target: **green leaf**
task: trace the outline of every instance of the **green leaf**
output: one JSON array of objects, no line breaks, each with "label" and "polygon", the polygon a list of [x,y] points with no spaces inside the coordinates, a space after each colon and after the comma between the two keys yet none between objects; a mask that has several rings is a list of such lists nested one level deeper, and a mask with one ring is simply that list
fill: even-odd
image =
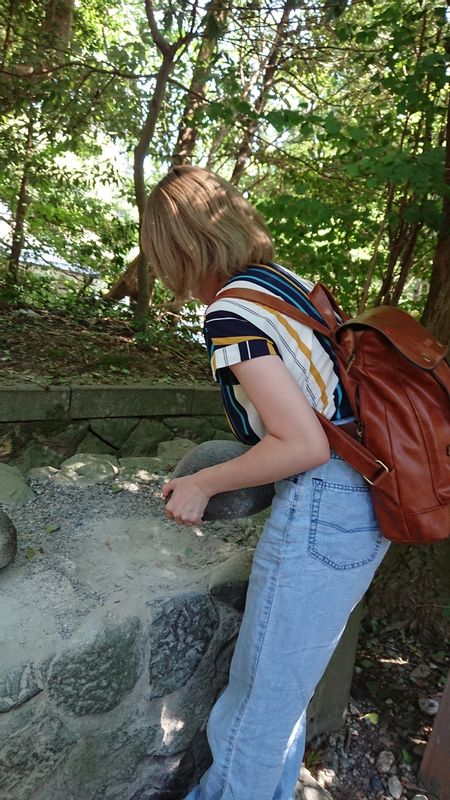
[{"label": "green leaf", "polygon": [[406,749],[402,749],[402,759],[404,763],[409,764],[413,763],[413,758],[411,754]]},{"label": "green leaf", "polygon": [[379,721],[379,717],[378,713],[375,712],[371,712],[362,716],[363,719],[365,719],[373,725],[377,725]]},{"label": "green leaf", "polygon": [[25,556],[28,560],[32,560],[35,556],[36,555],[36,551],[33,547],[29,546],[28,546],[25,551]]},{"label": "green leaf", "polygon": [[353,126],[348,128],[348,133],[351,138],[355,141],[361,141],[367,137],[367,131],[363,128],[358,126],[354,127]]},{"label": "green leaf", "polygon": [[327,116],[324,121],[323,126],[327,133],[328,133],[332,136],[336,136],[341,132],[342,124],[335,116],[331,111]]},{"label": "green leaf", "polygon": [[119,484],[113,484],[111,488],[111,492],[113,493],[117,493],[121,492],[124,488],[123,485]]},{"label": "green leaf", "polygon": [[55,523],[50,523],[45,526],[45,532],[48,534],[55,532],[60,529],[60,525]]},{"label": "green leaf", "polygon": [[348,176],[353,178],[354,177],[358,177],[361,173],[359,164],[353,163],[345,165],[345,171]]}]

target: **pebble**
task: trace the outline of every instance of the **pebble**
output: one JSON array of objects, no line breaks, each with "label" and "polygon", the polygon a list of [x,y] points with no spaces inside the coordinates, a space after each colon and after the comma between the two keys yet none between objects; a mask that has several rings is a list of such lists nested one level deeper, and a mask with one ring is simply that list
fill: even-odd
[{"label": "pebble", "polygon": [[397,776],[393,775],[388,779],[388,787],[390,795],[396,800],[400,800],[403,792],[403,787],[400,781]]},{"label": "pebble", "polygon": [[430,716],[434,716],[437,714],[439,707],[439,702],[432,698],[419,698],[418,703],[420,710]]},{"label": "pebble", "polygon": [[336,772],[331,768],[326,768],[324,767],[318,771],[317,778],[318,782],[323,788],[327,788],[331,787],[333,783],[336,779]]},{"label": "pebble", "polygon": [[377,760],[376,765],[378,772],[387,774],[394,762],[395,758],[394,754],[390,751],[381,751],[378,756]]},{"label": "pebble", "polygon": [[412,800],[428,800],[428,799],[425,795],[421,794],[417,794],[413,796]]},{"label": "pebble", "polygon": [[426,678],[431,674],[431,670],[429,666],[425,664],[420,664],[414,669],[412,671],[410,675],[411,679],[414,680]]},{"label": "pebble", "polygon": [[379,777],[378,775],[374,775],[370,780],[370,785],[371,789],[375,792],[382,792],[384,791],[384,787],[383,783]]}]

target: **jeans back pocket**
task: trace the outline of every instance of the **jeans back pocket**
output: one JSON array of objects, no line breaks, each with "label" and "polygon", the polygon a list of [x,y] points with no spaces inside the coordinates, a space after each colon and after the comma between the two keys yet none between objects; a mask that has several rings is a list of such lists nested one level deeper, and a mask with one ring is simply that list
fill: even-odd
[{"label": "jeans back pocket", "polygon": [[369,487],[328,482],[318,478],[313,478],[312,509],[308,548],[309,554],[338,570],[360,567],[374,560],[380,545],[382,537],[374,514]]}]

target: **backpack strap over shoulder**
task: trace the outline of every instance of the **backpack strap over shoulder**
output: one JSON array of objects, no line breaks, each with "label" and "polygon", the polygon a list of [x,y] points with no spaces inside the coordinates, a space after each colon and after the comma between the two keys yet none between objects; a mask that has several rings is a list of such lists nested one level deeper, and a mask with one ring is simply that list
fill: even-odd
[{"label": "backpack strap over shoulder", "polygon": [[[254,302],[261,306],[275,310],[300,322],[331,339],[332,335],[332,328],[315,320],[311,317],[280,298],[275,297],[260,291],[242,288],[243,289],[227,289],[222,291],[216,296],[215,300],[220,300],[224,298],[236,299],[240,299]],[[334,328],[337,328],[337,322],[334,318]]]},{"label": "backpack strap over shoulder", "polygon": [[[315,410],[316,415],[326,434],[332,448],[337,452],[372,484],[376,485],[388,472],[389,468],[377,459],[369,450],[347,433],[332,423],[323,415]],[[256,290],[242,289],[228,289],[221,292],[216,296],[217,299],[230,298],[248,300],[264,307],[273,309],[302,323],[333,340],[334,332],[339,326],[333,311],[332,323],[329,314],[330,327],[320,323],[281,299]],[[336,307],[336,313],[343,314],[337,305],[333,303]],[[324,294],[328,299],[329,291],[325,290]]]},{"label": "backpack strap over shoulder", "polygon": [[321,283],[317,283],[308,295],[308,298],[323,318],[332,329],[336,327],[336,313],[342,322],[349,320],[349,315],[338,305],[334,297],[328,288]]}]

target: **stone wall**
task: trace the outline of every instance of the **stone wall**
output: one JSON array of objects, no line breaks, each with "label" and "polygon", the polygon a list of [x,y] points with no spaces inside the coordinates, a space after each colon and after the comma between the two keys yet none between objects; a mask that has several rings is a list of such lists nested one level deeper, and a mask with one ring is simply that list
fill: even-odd
[{"label": "stone wall", "polygon": [[157,456],[159,443],[181,437],[197,443],[208,440],[232,438],[223,410],[218,390],[214,387],[165,386],[142,384],[128,386],[79,386],[43,389],[32,387],[0,388],[0,462],[13,464],[25,473],[30,469],[43,466],[59,467],[62,462],[75,453],[107,453],[120,458]]}]

